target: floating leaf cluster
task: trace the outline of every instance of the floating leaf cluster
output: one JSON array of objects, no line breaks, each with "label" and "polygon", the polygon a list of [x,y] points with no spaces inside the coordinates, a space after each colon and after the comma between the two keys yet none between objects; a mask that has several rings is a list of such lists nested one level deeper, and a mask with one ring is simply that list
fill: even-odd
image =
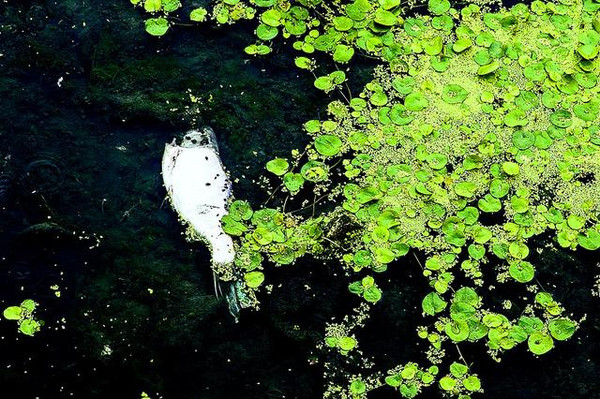
[{"label": "floating leaf cluster", "polygon": [[10,306],[4,309],[3,314],[4,318],[8,320],[13,320],[17,322],[20,333],[30,336],[32,336],[39,331],[43,322],[35,319],[34,313],[37,303],[30,299],[26,299],[18,306]]},{"label": "floating leaf cluster", "polygon": [[[402,267],[408,254],[422,260],[422,274],[431,287],[422,298],[423,325],[416,327],[418,336],[428,344],[425,356],[429,365],[411,362],[383,372],[367,366],[361,375],[348,374],[347,385],[330,382],[325,397],[361,397],[385,384],[396,389],[402,397],[412,398],[432,384],[447,395],[465,398],[482,390],[481,382],[465,359],[451,357],[447,348],[462,345],[484,345],[494,359],[520,345],[541,356],[574,334],[579,325],[538,281],[534,257],[542,242],[552,242],[563,249],[595,251],[600,248],[600,110],[598,76],[600,69],[600,1],[588,0],[533,1],[530,5],[516,4],[509,9],[472,4],[459,8],[447,0],[428,0],[425,15],[410,13],[399,0],[355,0],[348,2],[249,0],[216,1],[210,17],[222,25],[242,19],[255,19],[257,42],[245,48],[248,54],[269,54],[273,40],[290,39],[297,53],[296,66],[315,75],[314,87],[341,98],[328,105],[329,117],[305,122],[304,127],[313,140],[304,153],[294,153],[290,159],[276,158],[265,165],[285,198],[281,207],[253,210],[248,202],[236,200],[222,222],[226,233],[240,238],[237,264],[251,290],[263,285],[265,261],[285,266],[306,254],[336,258],[353,278],[348,290],[364,301],[354,316],[326,327],[325,346],[346,356],[363,356],[354,330],[362,327],[371,307],[386,297],[377,283],[389,267]],[[348,98],[342,90],[348,71],[321,72],[315,52],[326,53],[339,68],[361,54],[380,60],[372,79],[358,96]],[[306,192],[329,195],[336,207],[305,219],[286,211],[286,202]],[[505,300],[512,305],[497,308],[488,297],[489,288],[498,283],[508,285],[516,297]],[[339,224],[350,226],[340,235]]]}]

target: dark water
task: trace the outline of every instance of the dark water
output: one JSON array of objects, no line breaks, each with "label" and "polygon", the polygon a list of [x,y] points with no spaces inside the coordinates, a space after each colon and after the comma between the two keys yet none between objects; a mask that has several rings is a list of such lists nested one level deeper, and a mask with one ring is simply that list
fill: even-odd
[{"label": "dark water", "polygon": [[[214,298],[207,250],[185,241],[175,215],[164,203],[165,192],[160,179],[160,160],[165,142],[200,123],[212,126],[218,136],[224,161],[236,181],[233,192],[258,204],[266,199],[266,194],[255,185],[267,160],[305,145],[300,123],[319,116],[329,100],[313,90],[311,78],[293,68],[293,55],[281,49],[266,59],[247,58],[241,49],[252,40],[249,26],[213,30],[181,27],[160,40],[147,37],[142,28],[140,15],[125,0],[101,1],[0,1],[0,292],[2,308],[32,297],[40,304],[38,315],[46,324],[33,339],[18,333],[13,322],[0,319],[0,379],[3,398],[139,398],[143,390],[153,398],[319,398],[324,387],[314,345],[323,335],[325,323],[354,304],[345,291],[346,281],[335,275],[335,265],[323,265],[308,259],[295,266],[273,270],[269,277],[275,288],[262,296],[262,311],[243,314],[240,324],[233,323],[224,306]],[[600,301],[590,296],[598,255],[557,253],[540,256],[541,280],[556,287],[557,298],[578,317],[589,315],[576,337],[538,360],[521,348],[508,353],[498,365],[479,349],[462,350],[483,378],[487,398],[600,398]],[[391,273],[384,300],[364,332],[363,344],[385,366],[421,358],[413,329],[420,318],[417,309],[425,284],[418,277],[418,266],[408,261]],[[369,64],[353,66],[356,91],[368,76]],[[372,398],[395,397],[383,389]],[[189,93],[200,99],[190,103]],[[430,392],[421,397],[439,397]]]}]

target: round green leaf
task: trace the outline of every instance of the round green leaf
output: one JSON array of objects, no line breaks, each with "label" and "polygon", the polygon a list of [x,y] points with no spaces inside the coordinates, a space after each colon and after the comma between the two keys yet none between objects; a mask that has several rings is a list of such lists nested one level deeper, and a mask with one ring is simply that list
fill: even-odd
[{"label": "round green leaf", "polygon": [[476,184],[471,182],[460,182],[455,185],[454,188],[455,193],[459,196],[467,198],[473,197],[477,188]]},{"label": "round green leaf", "polygon": [[510,276],[516,280],[521,283],[526,283],[532,280],[535,274],[535,270],[532,264],[528,262],[524,261],[514,262],[510,263],[509,272]]},{"label": "round green leaf", "polygon": [[513,162],[503,162],[502,166],[502,170],[508,175],[510,176],[514,176],[519,174],[520,168],[518,164]]},{"label": "round green leaf", "polygon": [[35,309],[36,305],[37,305],[35,301],[31,299],[25,299],[25,300],[21,302],[20,307],[24,310],[29,313],[32,313]]},{"label": "round green leaf", "polygon": [[497,70],[500,66],[499,62],[495,60],[485,65],[480,66],[477,71],[478,75],[482,75],[481,76],[489,74]]},{"label": "round green leaf", "polygon": [[507,195],[510,189],[510,187],[509,183],[504,180],[498,179],[493,179],[491,183],[490,184],[490,194],[496,198],[502,198]]},{"label": "round green leaf", "polygon": [[439,384],[442,389],[446,391],[452,391],[456,385],[457,381],[453,378],[448,376],[445,376],[440,379]]},{"label": "round green leaf", "polygon": [[593,121],[598,118],[599,108],[599,104],[595,101],[591,101],[583,104],[578,104],[573,107],[573,113],[579,118],[585,121]]},{"label": "round green leaf", "polygon": [[357,342],[353,337],[346,336],[341,338],[338,341],[338,345],[341,349],[345,351],[349,351],[353,349],[356,346]]},{"label": "round green leaf", "polygon": [[200,8],[196,8],[190,12],[190,20],[196,22],[202,22],[206,20],[206,17],[208,13],[206,9],[199,7]]},{"label": "round green leaf", "polygon": [[452,50],[457,53],[460,53],[469,48],[472,46],[472,41],[468,38],[460,38],[452,45]]},{"label": "round green leaf", "polygon": [[330,76],[322,76],[315,79],[314,84],[315,87],[320,90],[326,91],[326,92],[330,90],[334,87],[334,84]]},{"label": "round green leaf", "polygon": [[553,340],[551,336],[545,333],[535,331],[531,334],[528,340],[528,347],[531,352],[537,355],[541,355],[548,352],[553,348],[554,344]]},{"label": "round green leaf", "polygon": [[355,51],[352,47],[342,44],[338,44],[337,46],[336,44],[335,50],[333,56],[334,61],[340,63],[346,63],[350,61],[350,60],[353,56]]},{"label": "round green leaf", "polygon": [[518,108],[510,111],[504,116],[504,122],[507,126],[511,127],[522,126],[526,125],[528,122],[525,112],[522,109]]},{"label": "round green leaf", "polygon": [[562,341],[566,340],[571,337],[574,333],[576,328],[576,323],[566,318],[558,318],[550,321],[548,325],[548,329],[553,338],[557,340]]},{"label": "round green leaf", "polygon": [[[372,104],[376,106],[383,106],[388,103],[388,98],[386,94],[381,91],[376,91],[371,95],[369,99]],[[398,105],[400,104],[395,104]]]},{"label": "round green leaf", "polygon": [[316,161],[309,161],[301,167],[301,172],[302,176],[307,180],[313,182],[318,182],[323,180],[327,177],[327,173],[326,166],[322,162]]},{"label": "round green leaf", "polygon": [[244,234],[248,229],[244,224],[239,221],[235,220],[232,216],[228,215],[224,215],[221,219],[222,228],[225,233],[234,236],[240,236]]},{"label": "round green leaf", "polygon": [[289,164],[288,161],[282,158],[276,158],[266,163],[266,169],[270,172],[276,175],[280,176],[285,174],[289,168]]},{"label": "round green leaf", "polygon": [[518,259],[522,259],[526,258],[529,254],[529,249],[525,243],[518,241],[513,241],[509,246],[509,253],[514,257]]},{"label": "round green leaf", "polygon": [[265,24],[274,27],[276,27],[280,25],[281,15],[281,13],[277,10],[273,8],[266,11],[261,15],[261,21]]},{"label": "round green leaf", "polygon": [[462,381],[462,382],[464,386],[468,391],[475,392],[480,390],[481,388],[481,382],[479,378],[477,376],[471,375]]},{"label": "round green leaf", "polygon": [[467,323],[463,321],[454,321],[454,320],[446,324],[444,330],[450,339],[455,342],[459,342],[463,341],[467,339],[469,335],[469,327]]},{"label": "round green leaf", "polygon": [[418,92],[413,92],[408,95],[405,99],[405,103],[404,104],[407,110],[412,111],[420,111],[428,106],[428,101],[422,93]]},{"label": "round green leaf", "polygon": [[315,139],[314,145],[316,150],[322,155],[329,157],[337,155],[341,151],[342,143],[341,139],[334,135],[321,135]]},{"label": "round green leaf", "polygon": [[360,380],[355,380],[351,383],[350,388],[350,390],[352,394],[359,395],[364,394],[366,391],[366,386],[364,382]]},{"label": "round green leaf", "polygon": [[532,81],[540,81],[545,79],[547,77],[543,62],[535,62],[525,67],[523,71],[526,78]]},{"label": "round green leaf", "polygon": [[145,21],[145,28],[148,33],[153,36],[163,36],[167,32],[169,28],[169,24],[166,18],[160,17],[158,18],[150,18]]},{"label": "round green leaf", "polygon": [[162,4],[161,0],[144,0],[144,7],[145,11],[150,12],[155,12],[160,10]]},{"label": "round green leaf", "polygon": [[550,115],[550,120],[553,125],[564,128],[569,127],[572,123],[572,116],[570,112],[566,110],[559,110],[557,111],[556,111]]},{"label": "round green leaf", "polygon": [[440,15],[446,12],[450,9],[450,2],[447,0],[428,0],[428,9],[431,13],[436,15]]},{"label": "round green leaf", "polygon": [[390,27],[395,25],[399,22],[398,21],[397,17],[391,12],[383,9],[384,8],[380,8],[376,10],[374,20],[375,23],[385,26],[390,26]]},{"label": "round green leaf", "polygon": [[352,19],[345,16],[338,16],[333,19],[334,28],[339,31],[343,31],[344,32],[349,30],[353,27],[354,23]]},{"label": "round green leaf", "polygon": [[427,158],[427,162],[432,169],[439,170],[444,168],[447,163],[447,158],[445,155],[437,153],[433,153],[435,154],[430,154]]},{"label": "round green leaf", "polygon": [[248,287],[252,288],[256,288],[260,286],[264,281],[265,278],[263,273],[259,271],[253,271],[249,272],[244,275],[244,279]]},{"label": "round green leaf", "polygon": [[4,318],[8,319],[9,320],[20,320],[21,318],[21,314],[22,310],[21,307],[17,306],[11,306],[4,309],[3,314]]},{"label": "round green leaf", "polygon": [[389,115],[390,118],[393,123],[400,126],[409,124],[414,118],[410,113],[405,107],[404,105],[400,104],[395,104],[391,109]]},{"label": "round green leaf", "polygon": [[293,194],[299,191],[303,184],[305,180],[301,174],[289,172],[284,175],[284,184],[287,189]]},{"label": "round green leaf", "polygon": [[450,366],[450,371],[453,376],[457,378],[459,378],[466,374],[468,371],[468,366],[465,365],[457,362],[453,362]]},{"label": "round green leaf", "polygon": [[442,98],[444,102],[451,104],[463,103],[468,96],[468,91],[461,86],[457,84],[449,84],[444,87],[442,91]]},{"label": "round green leaf", "polygon": [[369,302],[374,303],[378,302],[381,298],[382,294],[379,288],[373,285],[369,287],[364,290],[363,295],[364,299]]},{"label": "round green leaf", "polygon": [[272,39],[276,37],[279,33],[278,28],[262,23],[261,22],[256,29],[256,35],[259,39],[267,41]]},{"label": "round green leaf", "polygon": [[519,130],[514,132],[512,136],[512,141],[515,146],[519,149],[523,150],[528,148],[532,146],[535,142],[535,135],[531,132]]},{"label": "round green leaf", "polygon": [[447,306],[447,302],[442,299],[439,294],[435,292],[431,292],[425,296],[422,302],[422,308],[424,313],[432,316],[444,310]]},{"label": "round green leaf", "polygon": [[500,200],[489,194],[486,194],[484,197],[478,200],[478,206],[481,211],[488,213],[492,213],[500,211],[502,207]]},{"label": "round green leaf", "polygon": [[34,334],[40,330],[40,324],[38,321],[31,319],[25,319],[20,323],[19,327],[19,331],[24,334],[29,336],[33,336]]}]

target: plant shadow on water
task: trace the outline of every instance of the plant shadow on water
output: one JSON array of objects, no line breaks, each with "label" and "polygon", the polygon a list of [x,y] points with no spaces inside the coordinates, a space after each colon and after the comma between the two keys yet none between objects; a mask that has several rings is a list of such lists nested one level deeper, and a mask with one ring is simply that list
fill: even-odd
[{"label": "plant shadow on water", "polygon": [[[164,398],[316,398],[322,393],[321,365],[314,364],[314,345],[323,337],[323,324],[348,311],[354,299],[346,290],[346,280],[335,274],[336,266],[305,258],[297,265],[278,268],[269,276],[273,293],[261,295],[262,311],[245,313],[236,325],[214,297],[208,252],[198,244],[187,244],[174,214],[163,202],[165,193],[160,180],[160,159],[165,141],[202,123],[212,126],[218,135],[225,164],[236,181],[234,191],[259,204],[267,197],[255,184],[267,160],[303,148],[308,139],[300,127],[305,120],[317,118],[329,101],[312,89],[312,80],[292,69],[293,55],[282,51],[267,59],[243,59],[243,47],[253,39],[248,26],[213,31],[183,30],[159,40],[145,36],[139,15],[121,0],[90,4],[78,1],[22,1],[0,9],[1,91],[4,123],[0,126],[0,164],[12,183],[0,210],[0,259],[2,306],[14,305],[29,296],[40,303],[39,317],[46,323],[34,338],[19,335],[14,325],[3,319],[0,323],[3,386],[19,386],[18,398],[138,398],[142,391]],[[589,298],[592,266],[596,260],[558,252],[538,257],[561,276],[549,275],[563,304],[571,304],[576,316],[589,313],[577,336],[540,360],[523,351],[506,355],[501,364],[480,361],[487,397],[590,397],[598,394],[599,331],[597,298]],[[417,264],[407,257],[391,274],[384,298],[363,333],[378,337],[365,341],[365,350],[392,364],[415,356],[405,352],[417,338],[406,321],[420,318],[419,292],[427,289]],[[466,357],[487,359],[486,354],[464,350]],[[383,389],[372,398],[391,397]],[[357,65],[368,74],[372,64]],[[363,82],[351,82],[358,90]]]}]

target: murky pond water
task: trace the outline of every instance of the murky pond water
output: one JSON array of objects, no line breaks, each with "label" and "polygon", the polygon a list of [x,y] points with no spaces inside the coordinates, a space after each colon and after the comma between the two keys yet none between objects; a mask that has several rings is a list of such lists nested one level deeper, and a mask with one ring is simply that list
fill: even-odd
[{"label": "murky pond water", "polygon": [[[322,113],[328,101],[313,88],[311,78],[293,67],[293,55],[282,49],[264,60],[245,56],[242,48],[252,40],[249,26],[215,30],[183,27],[159,40],[145,35],[139,14],[125,1],[7,1],[0,2],[0,245],[0,304],[4,308],[30,297],[39,303],[38,316],[46,323],[33,338],[18,333],[13,322],[0,319],[0,380],[8,398],[139,398],[143,390],[153,398],[319,398],[322,391],[321,368],[314,345],[323,335],[325,322],[347,305],[341,295],[347,282],[335,275],[335,268],[308,259],[295,266],[272,271],[274,290],[262,296],[262,310],[245,314],[235,325],[223,304],[215,300],[207,251],[199,245],[187,243],[174,213],[166,206],[159,165],[165,143],[189,128],[210,124],[219,138],[223,160],[235,182],[234,193],[260,204],[268,195],[256,185],[266,160],[306,145],[301,123]],[[541,257],[547,280],[557,285],[558,299],[569,303],[577,316],[589,315],[575,339],[563,344],[541,361],[520,350],[510,354],[498,365],[481,353],[481,374],[489,398],[600,398],[600,328],[598,299],[589,295],[596,259],[558,253]],[[408,265],[389,295],[365,333],[371,335],[370,349],[383,361],[397,362],[412,356],[413,331],[409,320],[420,316],[410,309],[419,304],[421,287],[412,286],[407,278],[417,270]],[[366,62],[355,67],[366,79],[371,65]],[[391,397],[385,391],[372,397]]]}]

